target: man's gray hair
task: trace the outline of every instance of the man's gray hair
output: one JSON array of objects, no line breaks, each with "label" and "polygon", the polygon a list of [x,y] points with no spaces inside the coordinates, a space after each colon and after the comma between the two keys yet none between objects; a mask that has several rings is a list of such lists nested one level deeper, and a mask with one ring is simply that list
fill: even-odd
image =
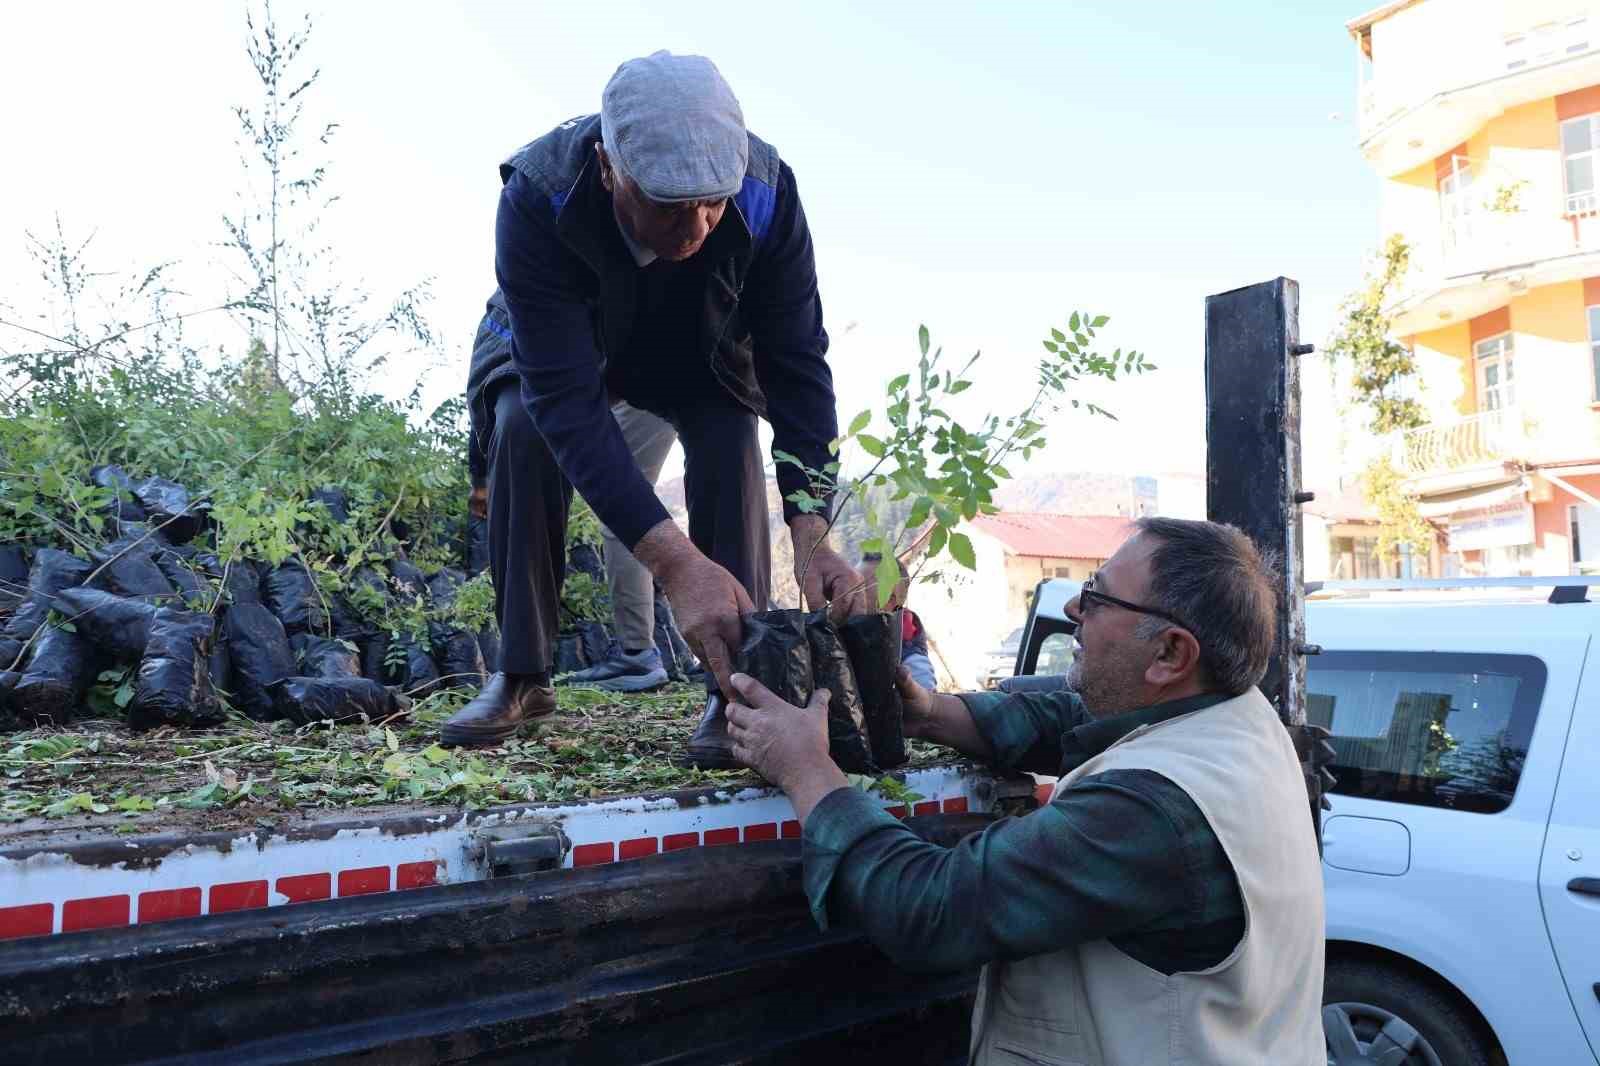
[{"label": "man's gray hair", "polygon": [[[1190,625],[1200,646],[1200,666],[1209,684],[1230,695],[1239,695],[1261,681],[1275,644],[1277,619],[1276,568],[1274,560],[1264,557],[1246,534],[1229,524],[1146,516],[1134,524],[1139,533],[1155,541],[1150,557],[1150,603]],[[1168,623],[1148,617],[1135,632],[1146,639],[1166,627]]]}]

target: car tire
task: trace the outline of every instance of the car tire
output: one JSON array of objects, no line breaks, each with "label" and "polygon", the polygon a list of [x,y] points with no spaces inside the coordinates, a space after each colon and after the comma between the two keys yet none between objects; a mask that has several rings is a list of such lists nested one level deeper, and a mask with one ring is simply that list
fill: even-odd
[{"label": "car tire", "polygon": [[1323,1017],[1329,1066],[1381,1063],[1385,1066],[1493,1066],[1490,1044],[1467,1008],[1448,992],[1398,967],[1368,961],[1336,960],[1326,964]]}]

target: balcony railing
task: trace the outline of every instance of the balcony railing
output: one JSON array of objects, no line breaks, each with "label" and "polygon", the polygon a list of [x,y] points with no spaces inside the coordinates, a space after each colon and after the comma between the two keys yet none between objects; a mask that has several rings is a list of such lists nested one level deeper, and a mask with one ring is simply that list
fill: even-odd
[{"label": "balcony railing", "polygon": [[1511,407],[1446,421],[1437,422],[1396,434],[1392,443],[1394,465],[1405,475],[1413,478],[1439,474],[1521,458],[1528,444],[1523,416],[1517,408]]}]

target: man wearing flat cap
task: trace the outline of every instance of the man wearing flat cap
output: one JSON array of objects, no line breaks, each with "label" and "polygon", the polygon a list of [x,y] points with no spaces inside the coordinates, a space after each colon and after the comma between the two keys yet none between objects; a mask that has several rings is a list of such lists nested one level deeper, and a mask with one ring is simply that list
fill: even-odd
[{"label": "man wearing flat cap", "polygon": [[[576,487],[608,530],[659,582],[689,643],[708,667],[708,704],[683,758],[699,768],[734,767],[723,711],[742,613],[766,608],[771,572],[764,467],[758,444],[758,418],[771,422],[774,447],[819,470],[828,463],[837,420],[810,235],[792,172],[773,147],[746,131],[740,105],[714,65],[705,58],[660,52],[621,65],[603,91],[601,113],[569,120],[516,152],[500,168],[503,183],[496,223],[497,291],[482,325],[467,388],[475,431],[488,461],[490,552],[503,645],[499,670],[479,696],[444,724],[443,739],[458,744],[496,744],[555,707],[549,675],[571,494]],[[612,408],[658,415],[684,448],[688,535],[670,518]],[[803,513],[785,499],[784,512],[797,561],[812,557],[802,592],[810,608],[847,599],[858,582],[852,568],[823,541],[824,515]],[[776,465],[782,496],[807,488],[805,474],[789,462]]]}]

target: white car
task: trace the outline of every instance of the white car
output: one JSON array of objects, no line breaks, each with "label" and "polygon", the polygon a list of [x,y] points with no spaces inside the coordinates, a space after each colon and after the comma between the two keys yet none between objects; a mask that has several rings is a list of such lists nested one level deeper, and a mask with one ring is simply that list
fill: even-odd
[{"label": "white car", "polygon": [[[1600,1061],[1600,641],[1600,605],[1575,600],[1594,579],[1554,578],[1522,589],[1490,581],[1462,591],[1373,591],[1307,602],[1307,639],[1324,650],[1308,660],[1307,720],[1329,727],[1335,752],[1332,807],[1323,820],[1327,945],[1324,1022],[1330,1066],[1378,1062],[1398,1066],[1592,1066]],[[1067,640],[1063,590],[1041,588],[1030,624],[1026,673],[1045,642]]]}]

